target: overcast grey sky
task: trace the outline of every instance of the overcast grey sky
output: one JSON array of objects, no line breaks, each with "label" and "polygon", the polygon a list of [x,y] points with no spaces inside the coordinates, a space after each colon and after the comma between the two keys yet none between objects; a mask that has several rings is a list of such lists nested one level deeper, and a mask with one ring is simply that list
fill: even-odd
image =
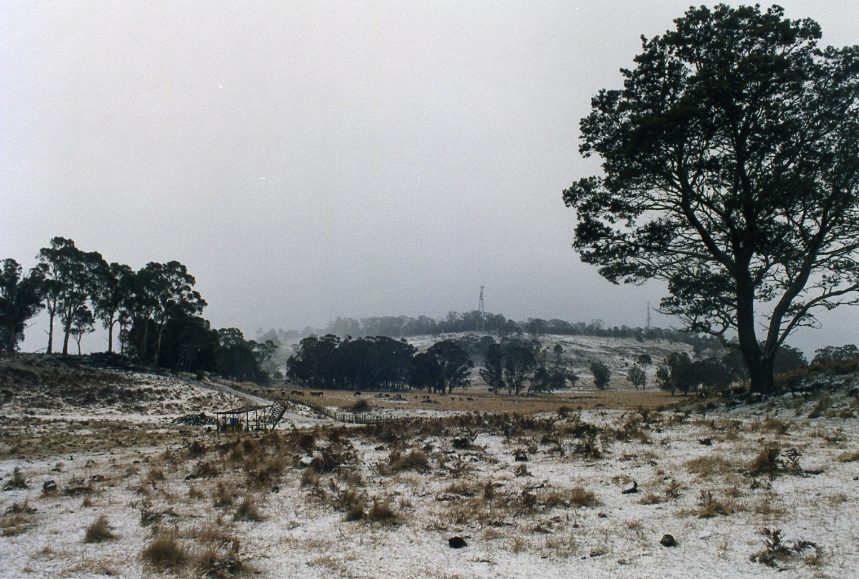
[{"label": "overcast grey sky", "polygon": [[[443,314],[477,308],[479,286],[485,285],[487,309],[515,318],[603,319],[609,324],[644,325],[646,302],[657,302],[664,289],[654,282],[641,288],[612,286],[579,261],[571,248],[574,213],[563,205],[561,193],[574,179],[597,171],[597,162],[581,160],[577,152],[578,120],[589,112],[589,98],[600,89],[620,86],[619,68],[631,65],[643,35],[652,36],[666,31],[691,1],[442,2],[188,2],[1,1],[0,6],[0,259],[11,256],[29,268],[52,236],[72,237],[79,247],[139,269],[148,261],[178,260],[187,265],[209,305],[205,313],[216,327],[237,326],[253,337],[257,328],[318,326],[338,316]],[[823,26],[824,44],[843,45],[859,43],[859,12],[854,1],[782,1],[790,18],[812,17]],[[828,343],[857,342],[858,310],[827,317],[824,330],[800,335],[794,342],[807,349]],[[24,349],[44,347],[44,332],[29,332]]]}]

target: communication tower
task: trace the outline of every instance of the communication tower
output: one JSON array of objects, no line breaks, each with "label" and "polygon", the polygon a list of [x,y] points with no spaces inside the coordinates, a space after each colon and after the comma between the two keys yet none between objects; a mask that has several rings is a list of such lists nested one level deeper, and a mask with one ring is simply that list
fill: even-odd
[{"label": "communication tower", "polygon": [[480,316],[480,320],[481,326],[480,331],[485,334],[485,315],[484,292],[484,286],[480,286],[479,303],[478,309]]},{"label": "communication tower", "polygon": [[651,330],[651,307],[649,302],[647,303],[647,307],[646,326],[647,330]]}]

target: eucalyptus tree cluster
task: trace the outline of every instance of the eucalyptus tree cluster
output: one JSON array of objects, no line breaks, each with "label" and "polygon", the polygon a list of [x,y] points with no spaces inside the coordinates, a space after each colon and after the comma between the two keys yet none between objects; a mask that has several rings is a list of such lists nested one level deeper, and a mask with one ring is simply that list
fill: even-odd
[{"label": "eucalyptus tree cluster", "polygon": [[80,250],[71,239],[56,237],[37,254],[38,264],[24,276],[21,266],[13,259],[4,259],[0,273],[0,353],[16,351],[28,321],[44,309],[49,319],[47,355],[55,352],[55,324],[59,321],[62,334],[62,355],[68,355],[71,340],[75,341],[80,355],[82,337],[100,322],[107,333],[108,353],[113,355],[115,338],[118,332],[121,354],[129,354],[144,362],[175,370],[203,372],[209,371],[240,380],[266,381],[269,375],[260,368],[268,366],[277,346],[270,340],[260,342],[246,341],[240,330],[233,328],[216,330],[200,315],[207,304],[198,291],[194,289],[196,281],[184,265],[175,260],[164,263],[150,262],[137,271],[124,264],[106,261],[100,253]]},{"label": "eucalyptus tree cluster", "polygon": [[49,246],[39,250],[37,270],[42,280],[42,302],[49,317],[47,354],[54,353],[54,324],[59,319],[63,333],[62,354],[68,354],[70,337],[76,337],[79,345],[81,335],[94,330],[95,321],[100,321],[108,334],[108,353],[113,353],[114,332],[118,325],[122,351],[128,344],[141,359],[158,364],[165,327],[172,318],[199,314],[207,304],[194,288],[195,280],[184,265],[176,261],[164,263],[151,262],[136,272],[129,266],[115,262],[109,263],[97,252],[80,250],[70,238],[54,237]]},{"label": "eucalyptus tree cluster", "polygon": [[574,382],[579,378],[568,371],[566,361],[563,356],[563,347],[557,344],[550,355],[537,339],[511,338],[503,337],[499,343],[492,342],[488,347],[484,359],[483,367],[480,371],[480,376],[493,392],[519,395],[525,392],[529,393],[550,391],[565,388],[570,380]]},{"label": "eucalyptus tree cluster", "polygon": [[301,340],[295,354],[289,358],[287,365],[287,378],[315,388],[336,388],[358,390],[399,390],[411,387],[438,392],[452,392],[454,388],[467,385],[470,370],[473,364],[467,353],[453,341],[446,340],[436,343],[425,352],[418,353],[416,348],[405,341],[382,336],[341,339],[331,333],[320,337],[311,336]]}]

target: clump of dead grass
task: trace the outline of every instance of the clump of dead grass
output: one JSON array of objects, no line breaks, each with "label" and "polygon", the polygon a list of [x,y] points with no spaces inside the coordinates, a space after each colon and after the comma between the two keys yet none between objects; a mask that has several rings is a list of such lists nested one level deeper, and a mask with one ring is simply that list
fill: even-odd
[{"label": "clump of dead grass", "polygon": [[142,551],[141,556],[145,562],[160,571],[177,570],[185,566],[189,559],[189,555],[186,549],[180,542],[176,533],[162,531],[156,535],[146,548]]},{"label": "clump of dead grass", "polygon": [[409,470],[420,472],[426,472],[430,470],[430,464],[427,455],[422,450],[414,449],[404,454],[395,451],[390,454],[388,464],[382,470],[384,474],[401,472]]},{"label": "clump of dead grass", "polygon": [[25,532],[33,526],[33,516],[36,511],[36,509],[29,506],[26,500],[21,503],[14,503],[9,507],[7,507],[5,511],[0,517],[0,536],[15,536]]},{"label": "clump of dead grass", "polygon": [[374,499],[372,506],[366,514],[366,519],[371,522],[393,525],[399,523],[400,518],[398,513],[393,508],[389,499]]},{"label": "clump of dead grass", "polygon": [[684,464],[691,473],[696,474],[702,478],[708,478],[713,475],[725,475],[737,469],[734,463],[720,455],[712,455],[697,457],[689,460]]},{"label": "clump of dead grass", "polygon": [[264,520],[264,516],[260,513],[255,501],[252,496],[246,496],[239,505],[234,515],[234,520],[238,521],[257,522]]},{"label": "clump of dead grass", "polygon": [[84,538],[84,543],[98,543],[108,541],[116,538],[116,536],[111,529],[108,520],[104,515],[100,515],[96,520],[87,527]]},{"label": "clump of dead grass", "polygon": [[3,488],[7,491],[9,490],[24,489],[28,488],[28,485],[24,476],[19,467],[15,467],[12,475],[8,481],[5,484]]},{"label": "clump of dead grass", "polygon": [[572,506],[581,507],[591,507],[599,505],[600,502],[595,493],[581,486],[574,486],[569,493],[569,501]]}]

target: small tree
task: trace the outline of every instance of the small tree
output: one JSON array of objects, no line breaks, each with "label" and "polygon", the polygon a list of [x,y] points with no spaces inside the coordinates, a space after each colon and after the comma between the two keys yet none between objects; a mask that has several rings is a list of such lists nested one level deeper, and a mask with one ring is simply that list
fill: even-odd
[{"label": "small tree", "polygon": [[595,386],[600,390],[605,389],[609,382],[611,374],[611,370],[605,363],[598,361],[592,361],[589,366],[591,372],[593,376]]},{"label": "small tree", "polygon": [[633,384],[636,389],[643,388],[645,384],[646,380],[646,375],[644,370],[640,367],[636,365],[631,368],[630,369],[627,374],[627,381]]},{"label": "small tree", "polygon": [[454,387],[461,387],[468,384],[470,371],[473,366],[473,362],[465,351],[453,341],[445,340],[435,344],[428,349],[427,353],[434,357],[441,371],[441,380],[442,392],[446,389],[448,393],[452,393]]},{"label": "small tree", "polygon": [[504,370],[505,378],[509,393],[521,394],[527,380],[532,379],[533,373],[537,367],[537,360],[534,342],[515,339],[506,341],[503,346],[505,362]]},{"label": "small tree", "polygon": [[82,306],[73,314],[69,330],[70,335],[74,338],[77,348],[78,357],[82,354],[81,347],[81,342],[84,335],[88,333],[92,333],[94,330],[95,319],[91,310],[87,306]]},{"label": "small tree", "polygon": [[484,360],[484,366],[478,373],[494,393],[499,394],[504,386],[503,367],[503,361],[501,347],[499,344],[493,342],[488,348]]},{"label": "small tree", "polygon": [[692,361],[688,354],[684,352],[674,352],[665,357],[665,363],[657,369],[657,378],[660,387],[664,390],[670,391],[673,396],[678,388],[687,393],[691,385],[691,376]]}]

